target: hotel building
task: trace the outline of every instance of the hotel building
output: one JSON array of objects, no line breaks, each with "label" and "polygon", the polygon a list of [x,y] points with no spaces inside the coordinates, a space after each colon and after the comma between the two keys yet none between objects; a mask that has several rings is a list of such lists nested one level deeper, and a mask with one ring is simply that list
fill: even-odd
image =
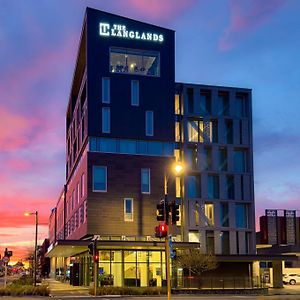
[{"label": "hotel building", "polygon": [[[180,83],[175,83],[175,31],[93,9],[87,8],[83,24],[66,116],[66,181],[58,201],[50,216],[49,229],[50,246],[47,254],[51,259],[51,276],[70,278],[70,283],[76,285],[89,285],[93,278],[92,272],[93,260],[88,251],[88,245],[93,238],[98,238],[99,262],[99,282],[116,286],[161,286],[165,284],[165,261],[163,241],[155,237],[154,227],[158,225],[156,218],[156,206],[164,196],[164,177],[168,177],[168,198],[180,204],[180,221],[171,228],[175,249],[198,247],[205,253],[215,253],[219,262],[219,272],[209,273],[211,277],[221,275],[251,277],[255,272],[253,265],[255,249],[251,89]],[[181,176],[172,175],[171,166],[176,160],[185,164],[185,170]],[[184,275],[181,270],[174,269],[172,274],[179,279]]]}]

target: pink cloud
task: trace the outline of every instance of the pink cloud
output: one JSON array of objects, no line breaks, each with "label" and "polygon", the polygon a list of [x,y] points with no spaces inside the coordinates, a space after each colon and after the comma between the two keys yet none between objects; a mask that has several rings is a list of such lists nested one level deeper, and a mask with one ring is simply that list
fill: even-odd
[{"label": "pink cloud", "polygon": [[4,107],[0,107],[0,145],[1,151],[8,151],[17,149],[21,148],[25,146],[29,143],[28,135],[36,123],[35,120],[26,118],[19,114],[9,110]]},{"label": "pink cloud", "polygon": [[230,11],[230,19],[229,26],[225,30],[223,35],[219,41],[219,49],[222,51],[230,50],[232,48],[248,35],[253,32],[259,27],[266,23],[276,11],[282,7],[286,0],[257,0],[245,1],[231,0],[229,9]]},{"label": "pink cloud", "polygon": [[175,17],[182,13],[182,12],[191,8],[198,3],[196,0],[176,0],[178,1],[170,0],[149,0],[145,1],[137,0],[127,0],[126,3],[126,7],[130,6],[130,9],[135,11],[139,18],[140,19],[148,19],[159,21],[167,21],[171,20]]}]

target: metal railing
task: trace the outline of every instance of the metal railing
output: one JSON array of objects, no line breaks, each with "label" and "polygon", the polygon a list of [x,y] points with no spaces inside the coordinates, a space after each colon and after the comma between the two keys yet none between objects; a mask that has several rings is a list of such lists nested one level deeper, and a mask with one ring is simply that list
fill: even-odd
[{"label": "metal railing", "polygon": [[172,287],[179,289],[181,288],[186,289],[251,289],[266,288],[265,284],[259,276],[255,277],[213,277],[191,276],[185,276],[180,278],[173,278]]}]

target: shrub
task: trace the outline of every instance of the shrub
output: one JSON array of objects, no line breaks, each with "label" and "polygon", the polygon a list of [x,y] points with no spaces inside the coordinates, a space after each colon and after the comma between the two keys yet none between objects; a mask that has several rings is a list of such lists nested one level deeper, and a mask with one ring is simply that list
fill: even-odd
[{"label": "shrub", "polygon": [[8,286],[0,288],[0,296],[14,296],[31,295],[48,296],[49,294],[49,289],[47,285],[36,286],[36,287],[29,285],[20,285],[12,284]]},{"label": "shrub", "polygon": [[[153,287],[101,287],[97,288],[97,295],[159,295],[166,294],[166,290],[165,288]],[[90,290],[90,294],[94,295],[94,290],[92,287]]]}]

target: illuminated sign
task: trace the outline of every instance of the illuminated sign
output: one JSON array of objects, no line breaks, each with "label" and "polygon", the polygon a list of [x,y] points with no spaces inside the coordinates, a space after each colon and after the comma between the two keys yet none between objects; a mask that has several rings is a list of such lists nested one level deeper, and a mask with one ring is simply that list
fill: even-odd
[{"label": "illuminated sign", "polygon": [[164,41],[164,37],[163,34],[161,34],[150,32],[143,32],[132,30],[128,30],[125,25],[115,24],[112,25],[112,26],[108,23],[101,23],[100,21],[99,28],[99,36],[110,37],[123,38],[127,39],[142,40],[156,42],[160,42],[160,43]]}]

